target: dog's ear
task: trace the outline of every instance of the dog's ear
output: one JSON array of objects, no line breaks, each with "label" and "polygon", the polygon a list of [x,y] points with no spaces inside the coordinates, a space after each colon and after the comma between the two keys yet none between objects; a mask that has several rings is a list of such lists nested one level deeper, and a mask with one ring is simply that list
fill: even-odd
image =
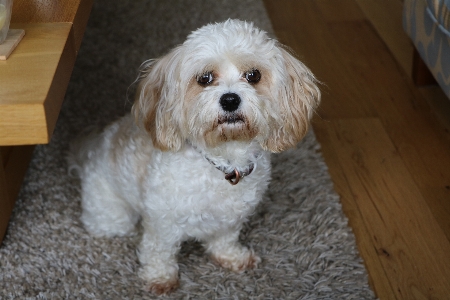
[{"label": "dog's ear", "polygon": [[150,136],[155,147],[161,150],[165,151],[169,150],[176,151],[180,149],[182,145],[182,139],[179,124],[179,118],[174,114],[180,109],[174,107],[182,101],[175,98],[180,96],[177,92],[179,77],[175,74],[178,74],[179,62],[178,64],[180,48],[176,48],[168,54],[158,59],[146,61],[141,68],[141,72],[132,111],[139,126],[143,126]]},{"label": "dog's ear", "polygon": [[309,69],[301,62],[294,57],[279,44],[278,48],[281,52],[282,62],[284,74],[281,76],[282,82],[277,83],[278,90],[274,96],[278,101],[280,120],[276,121],[267,140],[265,145],[265,148],[272,152],[279,152],[294,146],[304,137],[307,132],[309,126],[309,122],[320,101],[320,91],[317,85],[317,81]]}]

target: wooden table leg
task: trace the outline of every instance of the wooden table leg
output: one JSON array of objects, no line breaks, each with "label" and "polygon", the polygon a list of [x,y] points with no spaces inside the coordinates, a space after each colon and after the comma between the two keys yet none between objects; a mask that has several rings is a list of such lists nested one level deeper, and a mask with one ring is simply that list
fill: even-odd
[{"label": "wooden table leg", "polygon": [[21,185],[27,169],[35,146],[1,146],[0,149],[0,245],[4,237],[15,201],[20,190]]},{"label": "wooden table leg", "polygon": [[435,84],[437,83],[434,77],[428,68],[428,67],[422,59],[418,51],[414,48],[413,63],[412,76],[414,83],[418,86],[422,86]]}]

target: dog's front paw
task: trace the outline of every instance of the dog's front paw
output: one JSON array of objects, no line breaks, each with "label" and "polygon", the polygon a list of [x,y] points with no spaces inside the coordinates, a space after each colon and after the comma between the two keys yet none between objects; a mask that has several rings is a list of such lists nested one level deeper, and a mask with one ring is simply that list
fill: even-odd
[{"label": "dog's front paw", "polygon": [[179,284],[178,278],[166,279],[162,278],[164,279],[156,279],[149,281],[145,284],[145,290],[159,296],[160,295],[165,295],[169,294],[178,288]]},{"label": "dog's front paw", "polygon": [[256,268],[258,264],[261,260],[254,252],[244,247],[241,248],[241,249],[233,251],[232,252],[228,251],[220,253],[216,253],[212,255],[212,259],[218,264],[223,267],[231,270],[235,272],[242,272],[247,269],[251,269]]},{"label": "dog's front paw", "polygon": [[145,284],[144,289],[156,295],[166,295],[172,292],[177,289],[179,285],[178,274],[178,268],[175,266],[164,266],[161,270],[161,268],[157,269],[147,265],[142,267],[139,274],[140,278],[144,280]]}]

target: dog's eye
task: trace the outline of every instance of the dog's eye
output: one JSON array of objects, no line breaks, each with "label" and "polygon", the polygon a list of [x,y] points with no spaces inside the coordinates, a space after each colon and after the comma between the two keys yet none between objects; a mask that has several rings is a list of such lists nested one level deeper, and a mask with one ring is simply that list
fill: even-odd
[{"label": "dog's eye", "polygon": [[255,69],[254,69],[250,71],[249,71],[244,74],[247,81],[252,84],[255,84],[259,82],[261,78],[261,74],[259,70]]},{"label": "dog's eye", "polygon": [[197,81],[200,85],[205,86],[211,84],[214,79],[212,72],[207,72],[201,75],[197,76]]}]

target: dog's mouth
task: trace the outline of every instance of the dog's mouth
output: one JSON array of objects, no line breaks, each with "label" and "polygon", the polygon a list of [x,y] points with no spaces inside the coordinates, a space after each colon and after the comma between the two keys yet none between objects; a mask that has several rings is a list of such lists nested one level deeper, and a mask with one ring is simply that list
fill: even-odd
[{"label": "dog's mouth", "polygon": [[215,147],[220,144],[225,142],[234,141],[249,141],[255,138],[258,133],[258,130],[245,114],[238,112],[231,112],[227,113],[223,113],[219,114],[212,125],[208,131],[204,133],[206,144],[210,147]]},{"label": "dog's mouth", "polygon": [[219,117],[218,122],[219,125],[224,124],[232,124],[245,123],[245,121],[244,117],[240,114],[228,114]]}]

